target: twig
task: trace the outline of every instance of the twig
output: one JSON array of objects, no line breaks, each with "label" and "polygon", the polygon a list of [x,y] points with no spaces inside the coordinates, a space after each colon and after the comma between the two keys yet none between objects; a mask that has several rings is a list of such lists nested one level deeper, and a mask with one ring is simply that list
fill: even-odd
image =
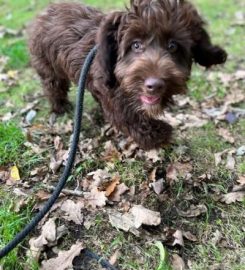
[{"label": "twig", "polygon": [[[63,194],[76,196],[80,197],[84,197],[82,196],[89,194],[89,192],[87,192],[76,190],[63,189],[62,192]],[[43,187],[49,191],[51,191],[55,190],[56,187],[49,185],[44,185],[46,184],[42,185]]]}]

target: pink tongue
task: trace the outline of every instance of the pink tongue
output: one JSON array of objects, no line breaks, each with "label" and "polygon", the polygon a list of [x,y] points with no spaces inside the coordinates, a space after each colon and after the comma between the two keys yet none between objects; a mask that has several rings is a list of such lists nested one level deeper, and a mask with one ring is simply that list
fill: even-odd
[{"label": "pink tongue", "polygon": [[155,96],[142,96],[140,97],[143,102],[147,104],[151,104],[150,105],[158,103],[159,99],[159,97]]}]

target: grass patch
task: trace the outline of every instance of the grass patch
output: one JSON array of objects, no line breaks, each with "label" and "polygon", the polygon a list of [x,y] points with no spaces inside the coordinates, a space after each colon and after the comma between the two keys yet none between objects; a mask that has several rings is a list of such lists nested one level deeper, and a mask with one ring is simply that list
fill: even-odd
[{"label": "grass patch", "polygon": [[125,183],[128,186],[138,185],[144,181],[145,179],[146,181],[146,175],[147,177],[146,171],[144,167],[144,163],[143,161],[131,160],[126,160],[123,162],[119,161],[115,162],[115,168],[112,170],[114,170],[119,173],[119,174],[121,177],[121,181]]},{"label": "grass patch", "polygon": [[26,67],[29,61],[29,55],[27,47],[26,42],[23,38],[20,38],[10,39],[5,38],[1,40],[0,47],[0,54],[1,54],[8,57],[8,61],[5,67],[5,69],[9,70],[14,69],[20,69]]},{"label": "grass patch", "polygon": [[[30,219],[31,213],[29,206],[25,209],[20,212],[22,213],[16,213],[14,210],[17,201],[16,198],[11,195],[10,192],[5,192],[0,189],[0,195],[3,200],[1,200],[0,205],[0,248],[4,247],[7,243],[15,237],[15,236],[23,227]],[[5,257],[1,262],[1,264],[5,270],[23,270],[27,265],[26,261],[19,253],[22,247],[18,246]],[[38,269],[36,268],[32,267],[31,270]]]},{"label": "grass patch", "polygon": [[202,128],[196,129],[196,128],[188,130],[188,135],[189,153],[197,167],[197,171],[200,170],[204,173],[214,166],[214,154],[223,151],[230,146],[217,136],[216,130],[214,124],[210,122]]},{"label": "grass patch", "polygon": [[17,126],[15,123],[11,122],[7,123],[0,123],[0,154],[1,152],[0,159],[0,165],[6,165],[7,163],[11,163],[13,164],[17,162],[22,159],[21,155],[23,152],[23,144],[25,140],[25,138],[21,130]]}]

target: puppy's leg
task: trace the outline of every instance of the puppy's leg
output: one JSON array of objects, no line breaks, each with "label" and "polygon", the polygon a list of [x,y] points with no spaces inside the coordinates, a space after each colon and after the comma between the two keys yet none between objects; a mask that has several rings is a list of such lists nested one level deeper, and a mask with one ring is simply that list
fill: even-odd
[{"label": "puppy's leg", "polygon": [[128,132],[134,140],[138,143],[140,147],[146,150],[155,149],[160,148],[170,143],[172,132],[172,127],[168,124],[166,122],[150,118],[146,116],[139,116],[136,122],[132,123],[127,126]]},{"label": "puppy's leg", "polygon": [[61,79],[54,76],[49,76],[51,77],[41,78],[42,83],[44,92],[47,97],[48,97],[49,101],[51,104],[51,108],[52,112],[54,112],[58,114],[62,114],[66,112],[69,112],[72,108],[72,106],[68,99],[69,81],[70,80],[65,79]]},{"label": "puppy's leg", "polygon": [[68,99],[68,93],[70,84],[68,79],[64,76],[62,77],[57,74],[52,68],[51,66],[47,61],[46,63],[44,58],[41,59],[33,57],[32,62],[33,67],[35,68],[39,76],[40,76],[43,89],[45,96],[48,98],[51,105],[51,111],[56,113],[58,114],[62,114],[71,110],[72,106]]}]

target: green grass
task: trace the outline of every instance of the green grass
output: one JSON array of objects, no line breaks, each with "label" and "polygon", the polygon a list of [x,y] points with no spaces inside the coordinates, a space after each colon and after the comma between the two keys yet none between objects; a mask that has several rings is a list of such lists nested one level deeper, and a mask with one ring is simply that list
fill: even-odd
[{"label": "green grass", "polygon": [[21,130],[17,126],[15,123],[8,122],[10,123],[0,123],[0,166],[8,164],[13,164],[17,162],[22,159],[23,147],[24,141],[25,143],[25,138]]},{"label": "green grass", "polygon": [[113,171],[118,172],[121,178],[122,182],[129,186],[141,184],[145,179],[146,181],[146,171],[144,167],[144,163],[143,161],[133,160],[126,160],[125,162],[117,161],[114,162],[115,167],[113,170]]},{"label": "green grass", "polygon": [[25,39],[23,38],[17,38],[11,39],[7,38],[3,38],[1,41],[0,46],[0,55],[4,55],[5,56],[9,59],[5,67],[6,70],[10,70],[21,69],[27,66],[29,62],[29,56],[27,48]]},{"label": "green grass", "polygon": [[192,158],[196,166],[201,166],[196,170],[200,170],[204,173],[210,170],[208,169],[214,167],[214,154],[222,151],[229,148],[229,144],[226,143],[217,135],[215,127],[213,123],[209,122],[208,124],[203,127],[196,129],[198,128],[189,129],[187,137],[189,139],[188,143],[189,147],[188,150],[189,154]]},{"label": "green grass", "polygon": [[[236,140],[234,145],[230,145],[217,136],[216,126],[210,122],[204,127],[191,129],[182,132],[184,140],[180,135],[177,139],[179,145],[187,146],[185,153],[179,153],[177,148],[173,147],[165,151],[163,164],[157,165],[164,171],[169,163],[177,161],[181,162],[186,159],[190,159],[193,165],[192,178],[195,179],[204,173],[212,173],[212,179],[195,188],[185,182],[182,178],[165,191],[171,194],[168,201],[162,201],[153,192],[145,199],[136,196],[141,183],[147,179],[147,169],[144,161],[136,160],[115,161],[111,173],[120,173],[121,181],[130,186],[136,185],[136,194],[130,203],[142,203],[147,207],[154,209],[160,208],[163,220],[163,225],[160,229],[163,234],[165,226],[189,230],[198,236],[198,243],[193,244],[187,241],[183,249],[173,251],[182,253],[184,258],[193,261],[192,270],[205,270],[216,264],[225,264],[225,269],[238,270],[245,270],[241,259],[245,255],[243,224],[241,218],[244,214],[244,203],[229,206],[219,203],[213,197],[213,188],[222,194],[228,192],[234,183],[235,173],[240,175],[245,173],[245,165],[243,157],[237,159],[237,171],[233,172],[226,169],[223,165],[215,167],[213,154],[232,147],[236,148],[244,144],[244,132],[245,122],[242,118],[237,123],[231,126],[222,123],[222,127],[228,128]],[[17,70],[18,74],[14,85],[8,86],[5,82],[0,82],[0,96],[0,117],[9,112],[17,113],[14,123],[0,123],[0,166],[9,166],[19,162],[23,177],[27,176],[31,169],[40,164],[47,166],[49,149],[41,155],[34,155],[30,149],[22,148],[25,139],[18,124],[22,117],[18,112],[30,101],[37,99],[36,94],[41,93],[41,86],[38,78],[29,67],[29,59],[25,36],[22,31],[34,16],[50,2],[49,0],[38,1],[34,0],[0,0],[0,24],[5,28],[15,29],[20,34],[16,35],[6,34],[0,41],[0,54],[8,57],[7,65],[0,68],[4,72],[11,70]],[[236,12],[242,10],[242,1],[213,0],[193,0],[208,23],[207,27],[210,32],[214,42],[223,46],[228,51],[229,57],[224,67],[214,67],[209,71],[205,71],[197,65],[193,66],[192,78],[189,84],[189,96],[200,103],[209,95],[214,95],[221,103],[227,93],[233,90],[223,85],[217,77],[212,81],[207,80],[207,76],[211,73],[222,72],[233,73],[238,69],[243,69],[244,61],[241,57],[244,53],[244,42],[242,38],[245,34],[244,27],[233,26]],[[152,235],[152,241],[137,238],[130,234],[112,229],[105,216],[101,212],[95,218],[95,225],[85,232],[83,239],[86,245],[109,258],[118,248],[122,253],[118,260],[119,268],[123,270],[165,270],[169,268],[157,269],[159,262],[159,252],[153,244],[153,239],[163,235]],[[31,215],[29,210],[25,209],[19,215],[13,211],[15,198],[10,196],[8,192],[0,191],[1,200],[0,207],[0,245],[2,246],[16,234]],[[38,265],[31,262],[29,266],[22,251],[17,249],[4,259],[4,270],[21,269],[38,269]],[[78,165],[74,171],[73,179],[99,168],[104,169],[106,162],[100,160],[100,154],[103,149],[103,141],[96,151],[96,159],[89,159]],[[175,210],[183,203],[201,203],[207,206],[208,212],[200,217],[190,219],[179,217]],[[112,0],[101,1],[95,0],[86,0],[86,4],[96,6],[104,10],[121,8],[130,1]],[[34,122],[48,122],[49,108],[46,101],[41,100],[37,108],[41,108]],[[216,230],[221,231],[223,237],[234,249],[212,245],[212,237]],[[97,107],[90,95],[86,93],[85,102],[86,112],[94,117]],[[98,130],[85,119],[83,127],[85,137],[97,137]],[[64,237],[61,247],[68,249],[75,240],[69,235]],[[191,202],[187,201],[185,197],[187,193],[193,196]],[[64,122],[72,116],[65,116],[58,121]],[[75,100],[74,89],[71,98]],[[171,256],[173,248],[168,249]],[[73,228],[68,227],[71,235]],[[243,90],[241,82],[238,86]],[[32,188],[37,189],[38,184]]]},{"label": "green grass", "polygon": [[[6,245],[9,241],[13,239],[14,237],[23,227],[30,219],[31,213],[31,208],[29,203],[27,208],[22,210],[20,213],[15,213],[14,209],[18,201],[16,197],[12,196],[9,191],[4,191],[0,189],[1,202],[0,203],[0,248]],[[3,269],[8,270],[23,270],[27,266],[24,257],[20,256],[21,246],[19,246],[9,253],[1,262]],[[34,270],[33,266],[31,269]]]}]

